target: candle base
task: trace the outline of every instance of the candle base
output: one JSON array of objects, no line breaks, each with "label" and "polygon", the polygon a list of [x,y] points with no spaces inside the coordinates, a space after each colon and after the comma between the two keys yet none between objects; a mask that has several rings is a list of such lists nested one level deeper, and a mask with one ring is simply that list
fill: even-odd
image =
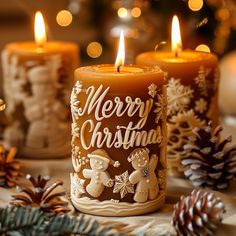
[{"label": "candle base", "polygon": [[80,198],[78,198],[75,194],[71,193],[71,200],[74,207],[78,210],[84,213],[89,214],[101,216],[114,216],[112,217],[120,216],[118,217],[125,216],[129,216],[140,215],[152,212],[158,209],[164,204],[165,200],[165,192],[161,191],[158,197],[159,198],[154,199],[154,200],[143,203],[137,203],[119,202],[115,200],[106,201],[102,201],[90,199],[86,197]]},{"label": "candle base", "polygon": [[71,148],[70,143],[68,143],[64,145],[56,148],[45,148],[38,150],[37,149],[36,153],[34,148],[28,148],[26,147],[22,148],[20,153],[21,157],[28,157],[37,159],[40,158],[48,159],[59,158],[65,158],[69,156]]}]

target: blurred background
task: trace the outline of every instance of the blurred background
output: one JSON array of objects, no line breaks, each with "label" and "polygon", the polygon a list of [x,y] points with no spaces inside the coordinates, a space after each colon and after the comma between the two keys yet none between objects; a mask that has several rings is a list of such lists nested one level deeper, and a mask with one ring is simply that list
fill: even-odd
[{"label": "blurred background", "polygon": [[2,49],[7,42],[18,41],[33,40],[33,23],[35,11],[41,10],[47,23],[48,40],[65,40],[77,42],[81,48],[81,65],[104,63],[113,63],[115,59],[115,55],[117,48],[117,40],[121,28],[124,29],[126,40],[126,49],[127,63],[132,63],[136,55],[143,51],[150,50],[154,50],[155,46],[164,40],[168,43],[162,47],[170,47],[170,25],[173,14],[177,14],[180,20],[183,44],[184,48],[189,48],[194,49],[199,46],[205,50],[210,50],[222,56],[236,47],[236,0],[127,0],[58,0],[54,1],[42,0],[9,0],[0,2],[0,49]]},{"label": "blurred background", "polygon": [[116,50],[117,38],[122,27],[125,32],[127,40],[127,47],[128,59],[131,63],[133,58],[139,51],[153,50],[158,43],[162,41],[169,41],[170,37],[170,25],[173,14],[177,14],[180,19],[182,35],[184,47],[194,49],[200,44],[206,44],[210,49],[220,55],[234,49],[236,36],[235,34],[236,24],[236,0],[135,0],[58,0],[54,1],[42,0],[9,0],[0,2],[0,28],[1,36],[0,45],[1,49],[6,43],[13,41],[33,40],[33,20],[35,11],[41,10],[47,23],[49,39],[76,41],[80,44],[82,53],[82,64],[93,64],[103,62],[114,62],[114,51]]}]

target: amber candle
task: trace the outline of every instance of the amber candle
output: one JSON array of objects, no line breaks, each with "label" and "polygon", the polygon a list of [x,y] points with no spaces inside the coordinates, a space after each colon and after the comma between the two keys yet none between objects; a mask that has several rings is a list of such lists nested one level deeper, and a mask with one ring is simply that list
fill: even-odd
[{"label": "amber candle", "polygon": [[111,65],[101,65],[82,67],[75,71],[75,77],[76,83],[72,92],[71,105],[73,122],[72,127],[72,160],[75,172],[71,174],[71,198],[74,205],[77,209],[83,212],[97,215],[122,216],[143,214],[159,208],[163,204],[165,197],[166,183],[166,96],[164,74],[157,66],[147,67],[131,65],[121,66],[123,59],[117,59],[117,66]]},{"label": "amber candle", "polygon": [[196,127],[202,127],[206,125],[210,119],[213,123],[214,127],[218,125],[218,109],[217,105],[218,85],[218,59],[214,54],[187,50],[182,51],[182,46],[178,21],[176,17],[174,17],[172,27],[172,51],[149,52],[143,53],[137,56],[136,61],[137,65],[158,65],[166,74],[168,80],[167,87],[167,98],[168,102],[167,111],[168,148],[167,149],[168,163],[173,175],[183,171],[181,165],[180,160],[185,157],[185,153],[183,150],[183,146],[189,142],[188,137],[192,135],[192,130]]},{"label": "amber candle", "polygon": [[46,33],[42,16],[38,11],[35,21],[35,42],[21,42],[11,43],[7,45],[2,53],[2,60],[4,80],[4,87],[6,106],[6,114],[9,124],[4,133],[4,141],[10,146],[16,146],[19,150],[19,155],[27,157],[43,158],[64,157],[69,155],[70,151],[70,116],[68,108],[70,93],[73,83],[73,71],[78,65],[78,45],[68,42],[58,42],[56,41],[46,42]]}]

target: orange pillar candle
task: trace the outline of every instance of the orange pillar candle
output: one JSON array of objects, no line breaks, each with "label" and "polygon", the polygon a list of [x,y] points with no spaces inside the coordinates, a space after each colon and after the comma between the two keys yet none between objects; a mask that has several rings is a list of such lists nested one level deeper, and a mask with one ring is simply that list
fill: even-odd
[{"label": "orange pillar candle", "polygon": [[75,207],[82,212],[98,215],[115,216],[123,216],[143,214],[157,209],[164,203],[166,188],[166,96],[164,76],[163,72],[156,66],[148,67],[127,65],[122,67],[124,54],[121,50],[124,46],[124,42],[121,36],[121,43],[116,65],[101,65],[82,67],[75,71],[75,77],[76,83],[73,89],[71,99],[71,105],[73,122],[72,127],[72,160],[74,171],[71,175],[71,199]]},{"label": "orange pillar candle", "polygon": [[180,161],[185,157],[185,153],[183,150],[183,146],[189,142],[189,137],[195,127],[204,127],[210,119],[216,127],[218,124],[218,109],[217,104],[218,82],[218,60],[215,54],[188,50],[182,51],[182,46],[178,20],[178,18],[174,16],[172,27],[172,51],[149,52],[143,53],[137,56],[136,61],[137,65],[158,65],[165,72],[168,79],[167,88],[167,98],[168,102],[167,111],[167,120],[168,140],[167,155],[170,169],[174,175],[183,171]]},{"label": "orange pillar candle", "polygon": [[70,123],[69,104],[70,92],[73,85],[73,71],[78,65],[78,46],[70,42],[60,42],[54,41],[46,42],[46,33],[43,18],[40,12],[37,12],[35,19],[35,42],[21,42],[11,43],[7,45],[2,53],[2,62],[3,70],[5,99],[7,107],[6,114],[9,124],[4,133],[4,141],[10,146],[18,147],[20,156],[42,158],[64,157],[70,155]]}]

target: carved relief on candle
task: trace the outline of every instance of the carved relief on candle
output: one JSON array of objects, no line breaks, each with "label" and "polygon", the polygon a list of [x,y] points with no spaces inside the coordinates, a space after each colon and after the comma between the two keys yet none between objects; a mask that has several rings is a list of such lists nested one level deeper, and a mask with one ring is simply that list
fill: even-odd
[{"label": "carved relief on candle", "polygon": [[46,42],[45,27],[41,13],[37,12],[35,19],[35,42],[23,42],[11,43],[7,45],[2,53],[2,58],[4,78],[4,88],[7,107],[6,114],[10,122],[9,126],[5,129],[4,136],[5,142],[12,146],[17,146],[21,156],[34,157],[56,157],[65,156],[70,153],[70,123],[68,107],[70,90],[73,84],[73,70],[78,64],[78,48],[74,43],[60,42]]},{"label": "carved relief on candle", "polygon": [[166,74],[168,80],[167,85],[167,101],[168,99],[167,113],[168,145],[167,149],[169,166],[173,174],[177,174],[183,171],[181,160],[186,155],[182,147],[189,142],[188,138],[191,136],[192,132],[195,127],[204,127],[211,119],[215,127],[219,124],[218,115],[217,99],[218,95],[218,62],[217,57],[213,54],[186,50],[182,51],[182,45],[178,20],[177,17],[173,17],[172,40],[172,51],[148,52],[139,55],[136,59],[136,63],[140,65],[158,65]]},{"label": "carved relief on candle", "polygon": [[164,203],[166,188],[166,99],[164,76],[160,69],[155,67],[122,66],[123,61],[118,59],[116,65],[102,65],[78,68],[75,73],[76,82],[71,97],[71,105],[73,122],[72,127],[72,161],[75,172],[71,174],[71,198],[75,207],[83,212],[99,215],[121,216],[143,214],[159,208]]}]

